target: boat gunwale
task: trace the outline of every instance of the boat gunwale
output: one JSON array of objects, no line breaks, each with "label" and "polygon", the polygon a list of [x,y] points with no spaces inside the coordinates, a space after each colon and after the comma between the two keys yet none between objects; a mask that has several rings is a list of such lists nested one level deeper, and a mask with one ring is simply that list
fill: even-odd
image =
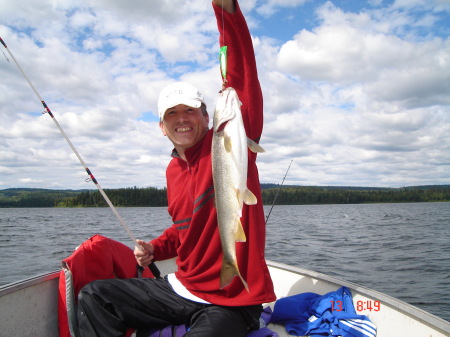
[{"label": "boat gunwale", "polygon": [[[283,263],[267,260],[267,265],[270,267],[299,275],[304,275],[320,281],[323,281],[346,287],[360,294],[373,299],[379,300],[395,309],[400,311],[427,325],[442,331],[446,334],[450,333],[450,322],[445,320],[419,308],[396,298],[366,287],[332,276],[311,270],[289,265]],[[27,288],[40,283],[57,279],[60,275],[60,271],[52,271],[4,285],[0,287],[0,297],[4,296],[19,290]]]},{"label": "boat gunwale", "polygon": [[267,260],[267,266],[298,274],[308,276],[314,279],[337,284],[348,288],[354,290],[360,294],[373,299],[379,300],[397,310],[414,318],[424,324],[440,330],[446,334],[450,333],[450,322],[443,319],[415,306],[391,296],[363,286],[332,276],[311,270],[289,265],[283,263]]},{"label": "boat gunwale", "polygon": [[24,289],[43,282],[52,280],[58,278],[60,274],[60,271],[54,271],[40,274],[24,279],[10,283],[6,284],[7,285],[0,286],[0,297],[4,296],[19,290]]}]

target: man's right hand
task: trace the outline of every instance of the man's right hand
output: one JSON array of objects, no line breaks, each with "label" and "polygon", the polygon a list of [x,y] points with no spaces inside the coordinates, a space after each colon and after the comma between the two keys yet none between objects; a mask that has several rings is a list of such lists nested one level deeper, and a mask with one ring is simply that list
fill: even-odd
[{"label": "man's right hand", "polygon": [[236,10],[235,3],[234,5],[234,0],[213,0],[213,3],[218,6],[223,8],[223,9],[229,13],[234,13]]},{"label": "man's right hand", "polygon": [[134,253],[137,263],[141,266],[145,268],[146,267],[151,263],[154,257],[153,252],[154,254],[154,248],[152,244],[148,242],[146,242],[142,240],[136,240],[140,247],[136,246],[135,245]]}]

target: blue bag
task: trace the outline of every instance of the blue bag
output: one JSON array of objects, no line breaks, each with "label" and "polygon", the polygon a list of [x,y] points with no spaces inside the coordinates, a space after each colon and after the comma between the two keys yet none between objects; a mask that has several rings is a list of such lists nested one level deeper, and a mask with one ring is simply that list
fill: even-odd
[{"label": "blue bag", "polygon": [[367,316],[361,315],[357,315],[353,305],[352,296],[350,290],[346,287],[342,287],[337,290],[324,295],[320,295],[313,293],[304,293],[279,299],[275,304],[273,313],[271,318],[271,322],[285,325],[286,331],[290,334],[303,336],[307,335],[313,337],[325,336],[360,337],[376,337],[376,326],[371,322]]}]

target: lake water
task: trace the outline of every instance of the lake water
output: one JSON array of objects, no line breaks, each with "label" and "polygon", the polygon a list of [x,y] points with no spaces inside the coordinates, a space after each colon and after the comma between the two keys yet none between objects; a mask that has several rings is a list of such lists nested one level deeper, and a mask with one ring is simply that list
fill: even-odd
[{"label": "lake water", "polygon": [[[324,205],[302,206],[275,206],[268,221],[266,255],[267,259],[318,271],[386,293],[450,321],[450,203],[417,203],[410,204]],[[99,234],[119,241],[131,247],[133,243],[109,208],[31,208],[27,209],[0,209],[0,286],[12,282],[42,273],[59,269],[60,261],[69,256],[78,245],[94,234]],[[165,208],[119,208],[120,213],[127,223],[135,237],[148,240],[159,235],[171,222]]]}]

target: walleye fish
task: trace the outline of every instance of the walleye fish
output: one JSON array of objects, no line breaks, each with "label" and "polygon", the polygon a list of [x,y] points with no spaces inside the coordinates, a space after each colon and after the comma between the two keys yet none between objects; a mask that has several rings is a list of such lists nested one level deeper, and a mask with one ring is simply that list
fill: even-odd
[{"label": "walleye fish", "polygon": [[212,163],[215,203],[220,236],[223,253],[223,258],[220,279],[220,289],[230,284],[235,276],[239,276],[247,291],[249,291],[248,284],[241,275],[237,264],[236,251],[236,242],[246,242],[246,237],[241,222],[243,204],[252,205],[258,203],[255,195],[247,188],[248,152],[247,147],[254,152],[265,152],[262,148],[253,141],[247,138],[240,109],[241,103],[236,92],[233,88],[227,88],[221,92],[216,105],[213,120]]}]

